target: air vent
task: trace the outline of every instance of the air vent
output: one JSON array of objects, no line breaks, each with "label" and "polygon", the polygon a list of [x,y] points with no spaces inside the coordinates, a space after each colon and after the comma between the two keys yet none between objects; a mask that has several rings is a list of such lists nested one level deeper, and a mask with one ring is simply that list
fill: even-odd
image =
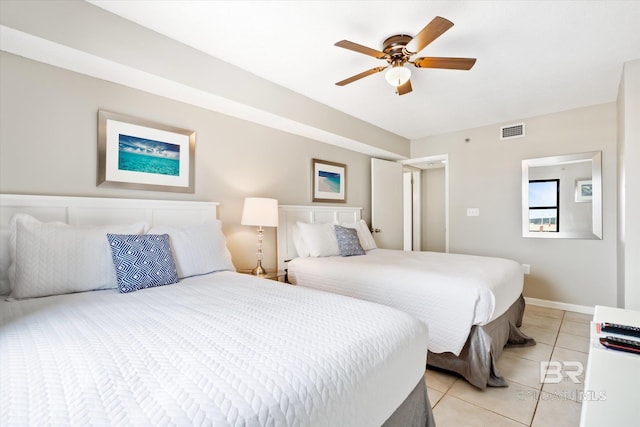
[{"label": "air vent", "polygon": [[524,137],[525,135],[525,123],[516,124],[500,127],[500,139],[503,140]]}]

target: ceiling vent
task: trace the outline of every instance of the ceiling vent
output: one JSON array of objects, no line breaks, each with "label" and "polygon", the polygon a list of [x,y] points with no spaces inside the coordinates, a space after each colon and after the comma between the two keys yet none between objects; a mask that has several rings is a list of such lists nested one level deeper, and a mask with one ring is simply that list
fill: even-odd
[{"label": "ceiling vent", "polygon": [[520,123],[518,124],[508,125],[500,128],[500,140],[504,140],[523,137],[525,136],[525,123]]}]

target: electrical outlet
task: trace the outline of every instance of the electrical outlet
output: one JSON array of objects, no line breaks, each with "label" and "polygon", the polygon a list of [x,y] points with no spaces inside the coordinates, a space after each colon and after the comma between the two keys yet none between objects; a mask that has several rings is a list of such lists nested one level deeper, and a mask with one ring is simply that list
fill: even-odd
[{"label": "electrical outlet", "polygon": [[479,208],[467,208],[467,216],[479,216]]},{"label": "electrical outlet", "polygon": [[530,264],[522,264],[523,273],[526,275],[529,275],[530,273]]}]

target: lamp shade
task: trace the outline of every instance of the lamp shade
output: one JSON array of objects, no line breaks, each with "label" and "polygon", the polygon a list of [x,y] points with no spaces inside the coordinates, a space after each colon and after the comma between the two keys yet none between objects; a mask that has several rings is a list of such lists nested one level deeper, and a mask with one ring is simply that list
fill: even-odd
[{"label": "lamp shade", "polygon": [[273,227],[277,227],[278,223],[278,203],[277,199],[265,198],[252,198],[245,198],[241,222],[242,225]]},{"label": "lamp shade", "polygon": [[385,73],[385,77],[388,83],[394,86],[400,86],[407,82],[410,79],[411,73],[409,69],[404,67],[401,65],[395,65]]}]

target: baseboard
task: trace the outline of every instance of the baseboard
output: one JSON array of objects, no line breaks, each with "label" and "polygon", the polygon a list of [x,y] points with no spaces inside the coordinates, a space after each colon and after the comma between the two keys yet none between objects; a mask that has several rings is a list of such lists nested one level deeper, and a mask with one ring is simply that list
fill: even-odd
[{"label": "baseboard", "polygon": [[545,307],[575,312],[594,315],[594,307],[590,306],[586,306],[578,305],[546,300],[540,299],[535,298],[525,297],[525,302],[528,304]]}]

